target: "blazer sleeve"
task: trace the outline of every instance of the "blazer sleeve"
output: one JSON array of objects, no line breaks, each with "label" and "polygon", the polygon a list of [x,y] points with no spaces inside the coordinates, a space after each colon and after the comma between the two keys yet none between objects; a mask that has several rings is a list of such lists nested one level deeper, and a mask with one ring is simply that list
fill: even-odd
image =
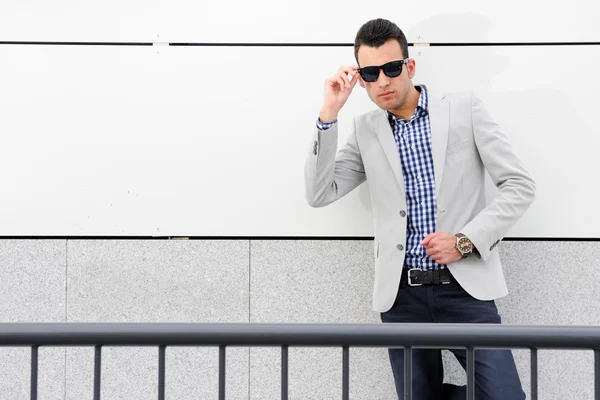
[{"label": "blazer sleeve", "polygon": [[479,252],[482,259],[486,261],[490,254],[510,229],[527,210],[535,197],[536,186],[535,182],[499,126],[491,117],[484,106],[482,101],[473,93],[471,99],[472,125],[475,143],[483,163],[498,190],[490,204],[484,209],[460,231],[471,240]]},{"label": "blazer sleeve", "polygon": [[305,194],[308,204],[313,207],[323,207],[341,198],[354,189],[366,180],[362,159],[356,137],[355,121],[347,142],[341,150],[337,153],[338,133],[338,123],[325,130],[315,129],[304,168],[305,178]]}]

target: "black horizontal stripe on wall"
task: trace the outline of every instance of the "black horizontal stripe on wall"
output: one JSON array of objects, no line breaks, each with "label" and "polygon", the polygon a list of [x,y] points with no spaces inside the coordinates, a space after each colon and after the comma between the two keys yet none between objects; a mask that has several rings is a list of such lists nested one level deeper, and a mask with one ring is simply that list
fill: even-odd
[{"label": "black horizontal stripe on wall", "polygon": [[[164,43],[160,42],[160,44],[177,47],[285,47],[352,47],[354,43],[288,43],[284,42],[280,43],[258,42],[249,43],[247,42],[188,42],[190,43],[178,42]],[[600,41],[595,42],[591,41],[586,41],[582,42],[476,42],[430,43],[409,43],[410,46],[451,47],[486,47],[495,46],[499,47],[514,46],[600,46]],[[0,41],[0,45],[27,45],[70,46],[154,46],[153,42],[97,42],[65,41]]]}]

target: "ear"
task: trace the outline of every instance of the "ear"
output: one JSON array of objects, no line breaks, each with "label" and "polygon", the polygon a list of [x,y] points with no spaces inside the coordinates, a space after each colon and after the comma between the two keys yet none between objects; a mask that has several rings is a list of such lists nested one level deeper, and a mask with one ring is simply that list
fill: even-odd
[{"label": "ear", "polygon": [[407,66],[408,74],[410,79],[412,79],[414,77],[416,70],[416,63],[414,59],[410,58],[408,63]]}]

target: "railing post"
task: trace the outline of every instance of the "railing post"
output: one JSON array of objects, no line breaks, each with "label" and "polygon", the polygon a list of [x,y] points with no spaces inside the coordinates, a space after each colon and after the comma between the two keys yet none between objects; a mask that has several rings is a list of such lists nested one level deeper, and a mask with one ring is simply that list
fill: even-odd
[{"label": "railing post", "polygon": [[594,350],[595,356],[595,400],[600,400],[600,349],[596,349]]},{"label": "railing post", "polygon": [[166,347],[164,344],[159,347],[159,369],[158,374],[159,372],[158,381],[158,400],[165,400],[165,369]]},{"label": "railing post", "polygon": [[535,348],[530,348],[530,356],[531,378],[530,376],[531,384],[531,400],[538,400],[538,350]]},{"label": "railing post", "polygon": [[101,353],[102,345],[95,345],[95,356],[94,379],[94,400],[100,400],[101,392]]},{"label": "railing post", "polygon": [[222,345],[219,348],[219,400],[225,400],[225,396],[226,382],[225,380],[226,376],[226,346]]},{"label": "railing post", "polygon": [[31,364],[30,389],[31,391],[30,396],[31,400],[37,400],[38,396],[38,352],[39,346],[35,345],[31,347]]},{"label": "railing post", "polygon": [[288,400],[288,384],[289,368],[288,345],[282,346],[281,370],[281,400]]},{"label": "railing post", "polygon": [[407,345],[404,349],[404,400],[412,400],[412,348]]},{"label": "railing post", "polygon": [[470,347],[467,350],[467,400],[475,400],[475,363],[474,348]]},{"label": "railing post", "polygon": [[343,346],[343,400],[349,400],[349,346]]}]

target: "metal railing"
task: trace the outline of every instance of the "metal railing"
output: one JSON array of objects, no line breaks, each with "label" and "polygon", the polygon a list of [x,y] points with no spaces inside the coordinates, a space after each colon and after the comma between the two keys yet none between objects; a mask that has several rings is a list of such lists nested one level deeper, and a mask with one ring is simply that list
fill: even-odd
[{"label": "metal railing", "polygon": [[368,324],[259,324],[247,323],[217,324],[141,323],[0,323],[0,347],[31,346],[31,400],[37,399],[38,385],[38,352],[40,346],[95,346],[94,391],[94,400],[100,400],[102,346],[156,346],[158,350],[158,400],[165,400],[165,352],[167,346],[219,346],[219,400],[225,400],[225,384],[226,348],[234,346],[251,347],[281,347],[281,399],[288,399],[288,347],[342,347],[343,400],[349,399],[349,347],[364,347],[405,348],[405,399],[412,399],[411,370],[411,357],[413,348],[467,349],[467,400],[474,400],[475,391],[475,361],[474,350],[479,349],[531,349],[531,399],[536,400],[538,396],[538,349],[593,350],[595,355],[594,362],[595,400],[600,400],[600,327],[590,326],[535,326],[479,324],[394,324],[390,323]]}]

